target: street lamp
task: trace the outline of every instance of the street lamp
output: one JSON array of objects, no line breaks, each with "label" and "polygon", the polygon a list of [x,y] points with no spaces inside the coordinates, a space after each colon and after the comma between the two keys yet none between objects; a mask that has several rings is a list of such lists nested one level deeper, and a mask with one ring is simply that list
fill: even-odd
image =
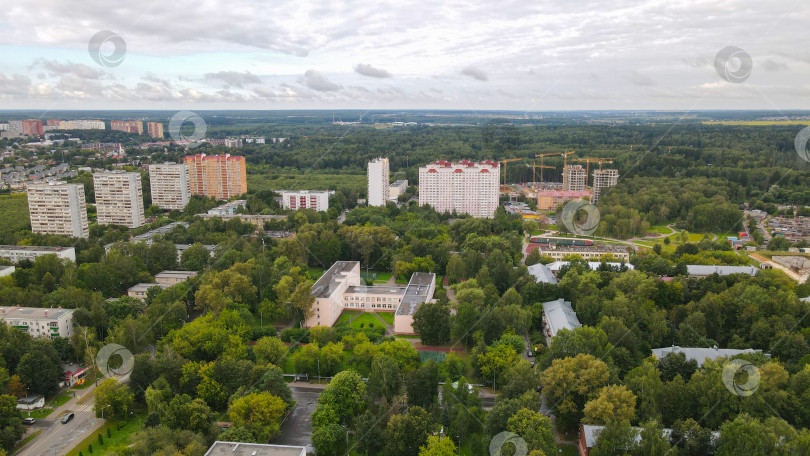
[{"label": "street lamp", "polygon": [[102,428],[102,432],[103,432],[105,427],[104,414],[104,409],[111,406],[111,404],[109,404],[105,406],[101,409]]}]

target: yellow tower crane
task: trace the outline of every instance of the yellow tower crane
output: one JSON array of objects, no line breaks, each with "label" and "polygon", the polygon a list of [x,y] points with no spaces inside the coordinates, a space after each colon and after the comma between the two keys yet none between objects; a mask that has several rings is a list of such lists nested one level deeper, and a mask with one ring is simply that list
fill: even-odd
[{"label": "yellow tower crane", "polygon": [[575,151],[571,151],[567,152],[559,153],[564,157],[563,178],[563,189],[567,188],[566,187],[566,174],[567,160],[567,156],[576,153]]},{"label": "yellow tower crane", "polygon": [[502,164],[503,172],[503,185],[505,185],[506,175],[506,163],[514,162],[516,161],[525,160],[522,158],[514,158],[510,159],[507,159],[497,162]]},{"label": "yellow tower crane", "polygon": [[555,166],[537,165],[535,161],[533,164],[526,164],[527,167],[531,167],[533,170],[533,184],[537,185],[536,184],[536,169],[539,168],[541,169],[541,181],[539,182],[543,183],[543,169],[555,169]]},{"label": "yellow tower crane", "polygon": [[589,163],[598,163],[601,170],[603,163],[612,164],[614,159],[610,158],[601,158],[587,157],[589,158],[577,159],[572,160],[578,162],[586,162],[586,185],[588,184],[589,172]]},{"label": "yellow tower crane", "polygon": [[540,157],[541,159],[541,166],[540,164],[541,172],[541,183],[544,182],[543,175],[543,169],[547,167],[544,166],[544,157],[547,156],[556,156],[561,154],[559,153],[548,153],[544,154],[539,154],[534,157]]}]

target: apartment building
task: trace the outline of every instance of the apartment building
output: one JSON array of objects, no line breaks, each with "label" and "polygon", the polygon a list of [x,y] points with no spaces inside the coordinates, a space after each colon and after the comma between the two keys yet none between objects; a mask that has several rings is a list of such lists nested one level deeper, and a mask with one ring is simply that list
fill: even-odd
[{"label": "apartment building", "polygon": [[334,191],[313,191],[309,190],[293,191],[288,191],[284,190],[279,192],[281,195],[283,209],[295,210],[302,209],[312,209],[319,212],[328,210],[329,206],[329,197],[334,194]]},{"label": "apartment building", "polygon": [[397,334],[413,334],[413,315],[422,303],[432,300],[435,289],[436,274],[418,272],[413,274],[407,286],[365,286],[360,275],[360,263],[355,261],[338,261],[332,265],[312,287],[312,295],[316,298],[313,304],[313,315],[306,321],[305,326],[310,327],[318,325],[332,326],[337,321],[344,309],[377,312],[394,312],[394,329]]},{"label": "apartment building", "polygon": [[209,156],[205,154],[197,154],[190,156],[186,156],[184,162],[188,167],[190,177],[191,191],[192,195],[203,195],[220,199],[227,199],[247,192],[246,169],[246,163],[244,157],[227,154]]},{"label": "apartment building", "polygon": [[388,158],[376,158],[368,163],[367,177],[368,183],[367,189],[368,193],[367,201],[369,206],[385,206],[389,199],[389,193],[390,175],[389,162]]},{"label": "apartment building", "polygon": [[160,285],[165,285],[172,286],[184,282],[189,279],[196,276],[198,273],[195,271],[177,271],[167,270],[159,273],[155,275],[155,282]]},{"label": "apartment building", "polygon": [[600,169],[598,170],[594,170],[593,175],[593,182],[592,187],[593,191],[593,195],[590,202],[593,204],[597,203],[600,197],[606,189],[617,185],[619,176],[618,170],[614,169]]},{"label": "apartment building", "polygon": [[419,168],[419,205],[429,205],[439,212],[455,212],[461,214],[468,214],[474,217],[492,218],[498,206],[500,165],[495,161],[473,162],[465,160],[458,162],[450,162],[441,160]]},{"label": "apartment building", "polygon": [[28,334],[33,337],[44,337],[53,338],[57,337],[70,338],[72,334],[72,325],[73,309],[51,308],[44,308],[22,307],[16,306],[14,307],[0,307],[0,320]]},{"label": "apartment building", "polygon": [[389,200],[392,200],[396,201],[400,195],[404,194],[407,190],[408,184],[408,180],[397,180],[389,186],[389,194],[388,196]]},{"label": "apartment building", "polygon": [[109,171],[93,173],[97,218],[99,225],[121,225],[130,228],[137,228],[145,223],[145,219],[142,190],[141,177],[139,172]]},{"label": "apartment building", "polygon": [[592,195],[590,191],[586,190],[571,191],[549,190],[540,190],[536,192],[538,198],[537,205],[537,210],[553,210],[571,200],[582,200],[589,199]]},{"label": "apartment building", "polygon": [[563,191],[580,191],[585,190],[587,173],[585,168],[580,165],[566,165],[564,172],[564,180]]},{"label": "apartment building", "polygon": [[170,285],[163,284],[157,283],[139,283],[127,289],[127,296],[137,299],[144,300],[147,298],[148,290],[155,287],[160,287],[161,289],[165,289],[170,287]]},{"label": "apartment building", "polygon": [[155,138],[164,138],[164,132],[163,123],[159,122],[147,122],[147,131],[149,136]]},{"label": "apartment building", "polygon": [[191,195],[190,175],[187,164],[167,163],[161,164],[153,164],[149,165],[149,171],[152,203],[164,210],[175,210],[182,211],[188,203]]},{"label": "apartment building", "polygon": [[21,121],[21,134],[29,136],[40,136],[44,133],[42,121],[40,120],[35,120],[25,120]]},{"label": "apartment building", "polygon": [[27,188],[28,205],[32,231],[36,233],[88,238],[89,232],[84,188],[83,184],[71,184],[61,181],[52,181],[48,182],[28,183]]},{"label": "apartment building", "polygon": [[143,134],[143,122],[139,121],[113,120],[111,120],[110,123],[111,130],[122,131],[128,133]]},{"label": "apartment building", "polygon": [[44,246],[29,246],[7,245],[0,245],[0,258],[4,258],[14,263],[17,263],[22,260],[29,260],[34,261],[37,257],[45,255],[53,254],[62,259],[66,259],[75,262],[76,260],[74,247]]},{"label": "apartment building", "polygon": [[93,129],[106,130],[105,122],[98,120],[73,120],[71,121],[59,121],[58,129],[63,130],[86,130]]}]

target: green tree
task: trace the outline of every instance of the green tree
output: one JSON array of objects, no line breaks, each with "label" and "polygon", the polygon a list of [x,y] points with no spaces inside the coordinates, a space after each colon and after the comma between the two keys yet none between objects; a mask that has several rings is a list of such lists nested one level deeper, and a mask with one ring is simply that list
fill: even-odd
[{"label": "green tree", "polygon": [[456,450],[456,446],[450,438],[441,438],[437,436],[429,436],[426,445],[419,448],[419,456],[453,456],[457,455]]},{"label": "green tree", "polygon": [[17,367],[17,374],[22,382],[27,386],[29,392],[42,395],[49,396],[57,391],[60,378],[60,368],[58,364],[41,350],[30,351],[22,356]]},{"label": "green tree", "polygon": [[96,417],[101,417],[103,412],[105,418],[125,417],[134,402],[134,396],[126,385],[113,378],[108,378],[99,383],[95,390],[95,400],[93,406]]},{"label": "green tree", "polygon": [[554,454],[556,449],[552,423],[550,419],[535,411],[524,408],[521,409],[507,421],[507,430],[516,434],[525,440],[529,450],[540,450],[549,455]]},{"label": "green tree", "polygon": [[430,360],[419,368],[411,373],[408,378],[407,389],[408,405],[412,407],[418,406],[429,411],[438,398],[439,369],[435,361]]},{"label": "green tree", "polygon": [[279,338],[268,336],[259,339],[253,347],[253,349],[257,362],[264,364],[269,363],[276,364],[287,354],[288,350],[287,346]]},{"label": "green tree", "polygon": [[608,420],[613,419],[622,421],[626,420],[629,421],[633,419],[635,415],[636,396],[623,385],[608,385],[597,391],[595,397],[585,404],[584,413],[584,422],[591,424],[605,424]]},{"label": "green tree", "polygon": [[375,401],[384,397],[390,403],[394,397],[400,392],[402,385],[402,380],[399,367],[395,360],[386,356],[378,356],[372,362],[371,371],[368,378],[367,389],[367,394],[370,401]]},{"label": "green tree", "polygon": [[344,445],[345,429],[338,424],[333,423],[314,430],[312,434],[312,442],[318,455],[331,456],[337,456],[343,453],[342,449]]},{"label": "green tree", "polygon": [[386,432],[385,454],[392,456],[411,456],[418,453],[420,448],[426,444],[427,440],[433,429],[433,421],[430,415],[421,407],[416,406],[411,408],[407,414],[400,414],[394,415],[389,419]]},{"label": "green tree", "polygon": [[545,394],[551,404],[556,404],[555,413],[564,428],[569,428],[579,423],[583,407],[592,394],[607,384],[609,377],[609,369],[605,363],[591,355],[580,354],[574,357],[554,360],[551,366],[541,373],[540,380]]},{"label": "green tree", "polygon": [[12,451],[16,442],[20,439],[24,430],[21,423],[22,417],[20,410],[16,408],[16,397],[9,395],[0,395],[0,449],[5,448],[5,450]]},{"label": "green tree", "polygon": [[200,271],[205,268],[210,260],[210,252],[200,243],[194,243],[194,244],[182,252],[180,264],[184,270],[193,271]]},{"label": "green tree", "polygon": [[446,267],[446,274],[448,278],[448,281],[451,285],[459,282],[466,277],[466,266],[462,258],[458,255],[451,255]]},{"label": "green tree", "polygon": [[161,422],[173,429],[186,429],[203,435],[207,434],[213,421],[213,413],[207,404],[200,398],[193,399],[187,395],[183,394],[174,397],[170,402],[165,413],[162,417]]},{"label": "green tree", "polygon": [[232,402],[228,411],[228,415],[234,426],[246,427],[259,441],[267,442],[278,433],[283,416],[287,408],[287,404],[282,399],[267,392],[249,394]]},{"label": "green tree", "polygon": [[589,456],[625,456],[636,451],[638,432],[631,427],[629,421],[608,421],[603,430],[599,433],[599,437],[596,443],[589,453]]},{"label": "green tree", "polygon": [[669,454],[671,450],[671,446],[669,441],[663,433],[663,429],[658,422],[651,420],[646,423],[640,433],[641,440],[637,446],[632,452],[632,456],[656,456]]},{"label": "green tree", "polygon": [[334,376],[321,395],[318,400],[318,404],[323,404],[330,405],[338,415],[342,423],[347,423],[365,409],[365,404],[366,384],[355,370],[344,370]]}]

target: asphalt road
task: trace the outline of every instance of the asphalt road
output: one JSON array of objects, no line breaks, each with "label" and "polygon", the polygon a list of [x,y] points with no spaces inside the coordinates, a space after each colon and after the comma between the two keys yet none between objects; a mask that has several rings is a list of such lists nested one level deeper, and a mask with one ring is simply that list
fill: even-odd
[{"label": "asphalt road", "polygon": [[[92,409],[93,401],[88,401],[82,405],[74,404],[62,412],[52,414],[53,418],[41,419],[32,427],[44,429],[42,433],[22,449],[16,456],[60,456],[65,454],[94,430],[101,426],[102,420],[95,417]],[[75,418],[67,424],[61,424],[61,418],[68,411],[75,413]]]},{"label": "asphalt road", "polygon": [[292,398],[296,401],[296,405],[290,414],[281,426],[282,437],[275,443],[286,445],[305,446],[308,452],[314,452],[311,439],[312,429],[310,415],[314,412],[317,405],[317,401],[323,390],[322,388],[310,388],[297,387],[291,388]]}]

